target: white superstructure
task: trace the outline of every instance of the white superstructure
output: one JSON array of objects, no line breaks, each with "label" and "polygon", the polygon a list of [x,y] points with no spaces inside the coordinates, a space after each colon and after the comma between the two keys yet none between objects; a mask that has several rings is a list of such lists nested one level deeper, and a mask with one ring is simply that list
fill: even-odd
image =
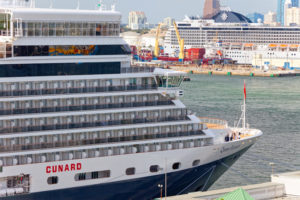
[{"label": "white superstructure", "polygon": [[184,193],[196,190],[206,190],[262,135],[261,131],[252,129],[241,130],[229,128],[226,121],[199,118],[190,112],[177,98],[184,93],[178,89],[184,77],[184,73],[160,69],[130,67],[130,48],[119,36],[121,16],[119,12],[100,9],[92,11],[43,9],[27,7],[17,8],[8,6],[0,8],[0,14],[2,18],[0,42],[0,199],[95,199],[101,196],[101,199],[150,199],[158,196],[157,183],[164,184],[168,195]]}]

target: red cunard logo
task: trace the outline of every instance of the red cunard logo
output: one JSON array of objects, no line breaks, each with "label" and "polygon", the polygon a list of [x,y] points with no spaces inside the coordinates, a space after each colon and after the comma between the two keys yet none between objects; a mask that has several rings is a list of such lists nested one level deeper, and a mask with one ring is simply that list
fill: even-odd
[{"label": "red cunard logo", "polygon": [[46,172],[47,174],[52,173],[68,172],[71,171],[78,171],[82,169],[82,164],[80,163],[73,163],[71,164],[58,165],[48,166],[46,168]]}]

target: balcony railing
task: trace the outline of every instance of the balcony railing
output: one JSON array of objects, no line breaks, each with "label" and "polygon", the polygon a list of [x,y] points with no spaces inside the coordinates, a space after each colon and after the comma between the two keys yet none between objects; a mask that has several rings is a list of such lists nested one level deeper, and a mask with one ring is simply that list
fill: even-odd
[{"label": "balcony railing", "polygon": [[122,103],[99,104],[85,105],[80,105],[62,106],[50,107],[30,108],[16,109],[0,110],[0,115],[4,115],[23,114],[36,113],[55,112],[72,111],[93,110],[106,109],[125,108],[136,107],[155,106],[174,105],[174,103],[170,100],[165,100],[161,101],[152,101],[142,102]]},{"label": "balcony railing", "polygon": [[11,36],[11,32],[9,31],[4,30],[0,30],[0,36]]},{"label": "balcony railing", "polygon": [[210,138],[200,138],[196,136],[193,138],[182,138],[174,140],[174,138],[171,138],[170,141],[157,141],[149,143],[136,144],[130,145],[121,144],[115,145],[111,147],[97,148],[86,150],[87,149],[71,150],[73,151],[68,150],[67,152],[54,150],[54,152],[48,153],[39,153],[39,152],[28,154],[24,151],[24,155],[20,156],[0,157],[0,166],[6,166],[23,165],[35,163],[44,163],[58,161],[63,161],[76,159],[81,159],[112,156],[131,154],[144,153],[153,152],[168,151],[182,149],[196,148],[201,147],[212,145],[212,142]]},{"label": "balcony railing", "polygon": [[156,67],[133,67],[133,66],[129,68],[123,68],[121,69],[121,73],[150,73],[154,72],[155,68]]},{"label": "balcony railing", "polygon": [[200,123],[205,124],[206,124],[207,128],[212,129],[223,129],[228,128],[228,122],[226,120],[211,118],[201,118],[203,117],[199,118],[200,119]]},{"label": "balcony railing", "polygon": [[126,136],[120,137],[98,138],[91,139],[75,140],[55,142],[28,144],[20,144],[5,146],[0,146],[0,152],[22,151],[25,150],[45,149],[49,148],[70,147],[88,145],[100,144],[115,143],[123,142],[136,141],[143,141],[148,140],[159,139],[179,137],[195,136],[200,135],[204,135],[204,133],[200,130],[196,131],[176,132],[163,133],[153,134],[142,135]]},{"label": "balcony railing", "polygon": [[0,133],[10,133],[29,132],[36,131],[55,130],[66,129],[87,128],[108,126],[125,125],[135,124],[148,123],[162,122],[171,121],[175,121],[188,120],[189,118],[185,115],[182,114],[181,116],[160,117],[152,118],[137,118],[133,119],[115,120],[102,121],[88,122],[69,123],[61,124],[46,125],[32,126],[22,126],[18,127],[2,128],[0,129]]},{"label": "balcony railing", "polygon": [[86,93],[103,92],[124,91],[145,90],[152,90],[157,89],[157,85],[153,84],[154,85],[142,85],[116,86],[98,87],[94,87],[74,88],[64,88],[36,89],[26,89],[22,90],[0,91],[0,96],[24,96],[39,95],[60,94],[81,93]]}]

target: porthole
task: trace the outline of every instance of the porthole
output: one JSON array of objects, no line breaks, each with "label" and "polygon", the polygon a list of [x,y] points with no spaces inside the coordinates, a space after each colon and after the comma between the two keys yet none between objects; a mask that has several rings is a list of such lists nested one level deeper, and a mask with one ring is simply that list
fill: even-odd
[{"label": "porthole", "polygon": [[58,177],[56,176],[51,176],[53,177],[48,177],[47,182],[49,185],[57,184],[58,182]]},{"label": "porthole", "polygon": [[126,169],[126,175],[134,175],[135,173],[135,168],[130,168]]},{"label": "porthole", "polygon": [[159,170],[159,166],[157,165],[154,165],[150,166],[150,172],[153,173],[160,171]]},{"label": "porthole", "polygon": [[198,166],[200,164],[200,160],[194,160],[192,164],[192,166]]},{"label": "porthole", "polygon": [[178,163],[174,163],[172,167],[174,171],[175,170],[176,170],[180,168],[181,164],[182,163],[176,162]]}]

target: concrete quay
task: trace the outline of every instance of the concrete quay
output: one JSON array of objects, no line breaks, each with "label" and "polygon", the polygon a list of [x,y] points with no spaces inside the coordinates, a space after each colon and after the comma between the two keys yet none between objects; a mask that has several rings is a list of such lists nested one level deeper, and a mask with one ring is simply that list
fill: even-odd
[{"label": "concrete quay", "polygon": [[222,68],[217,66],[207,67],[186,66],[168,66],[168,68],[179,71],[183,71],[189,73],[198,74],[213,75],[232,76],[236,76],[267,77],[287,77],[300,76],[300,71],[290,70],[273,70],[265,71],[257,69],[246,67],[245,68],[239,67],[230,67]]},{"label": "concrete quay", "polygon": [[[189,194],[170,197],[167,197],[167,200],[214,200],[222,196],[239,188],[243,188],[245,190],[256,200],[300,200],[300,171],[295,172],[291,172],[271,175],[271,182],[245,186],[228,188],[203,192],[199,192],[189,193]],[[159,200],[159,198],[156,199]]]}]

